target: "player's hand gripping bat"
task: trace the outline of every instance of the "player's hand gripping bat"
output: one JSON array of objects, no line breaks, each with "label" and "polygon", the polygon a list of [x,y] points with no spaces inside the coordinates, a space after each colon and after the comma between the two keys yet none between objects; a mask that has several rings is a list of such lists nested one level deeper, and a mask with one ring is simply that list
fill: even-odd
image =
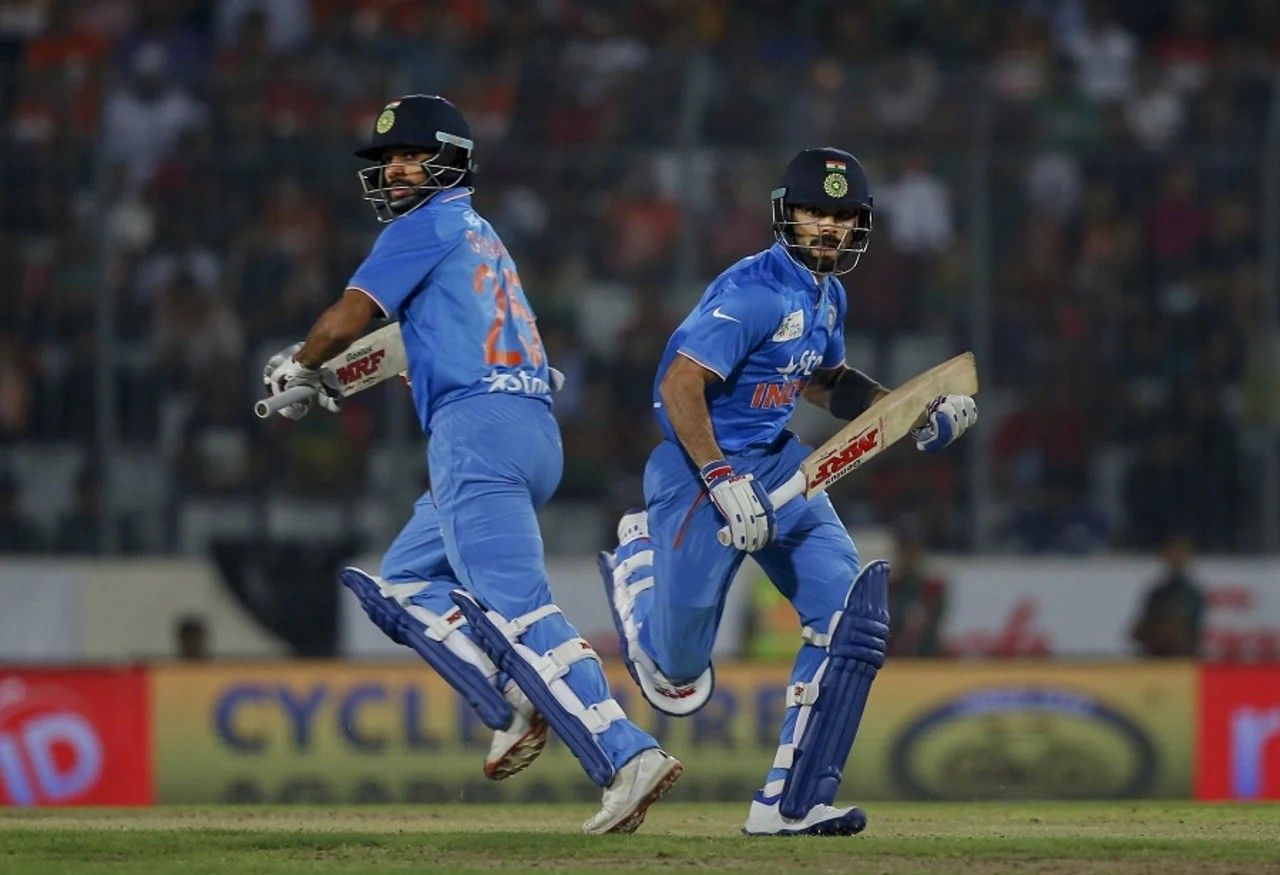
[{"label": "player's hand gripping bat", "polygon": [[[768,495],[776,509],[802,494],[807,499],[824,491],[834,482],[855,470],[925,422],[927,404],[940,395],[953,394],[973,396],[979,390],[974,355],[970,352],[965,352],[918,375],[878,400],[806,458],[793,476]],[[727,525],[719,530],[718,539],[723,546],[732,543]]]},{"label": "player's hand gripping bat", "polygon": [[[358,339],[342,352],[326,362],[323,367],[333,370],[337,374],[341,396],[346,397],[389,379],[405,371],[407,367],[406,355],[398,323],[391,323]],[[312,398],[316,393],[316,389],[306,386],[294,386],[256,402],[254,409],[257,417],[266,418],[288,405]]]}]

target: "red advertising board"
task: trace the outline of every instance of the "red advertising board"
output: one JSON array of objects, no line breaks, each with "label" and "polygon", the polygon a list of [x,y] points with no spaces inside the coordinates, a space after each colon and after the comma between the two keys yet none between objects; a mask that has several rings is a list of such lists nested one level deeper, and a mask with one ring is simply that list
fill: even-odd
[{"label": "red advertising board", "polygon": [[153,789],[146,675],[144,668],[64,669],[0,668],[0,805],[43,806],[68,805],[145,805],[153,802]]},{"label": "red advertising board", "polygon": [[1202,668],[1200,674],[1196,798],[1214,800],[1280,799],[1280,665],[1260,666],[1209,665]]}]

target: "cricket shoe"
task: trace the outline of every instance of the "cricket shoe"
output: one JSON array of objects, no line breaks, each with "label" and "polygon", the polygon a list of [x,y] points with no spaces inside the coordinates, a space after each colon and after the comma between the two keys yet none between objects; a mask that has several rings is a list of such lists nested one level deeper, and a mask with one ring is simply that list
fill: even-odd
[{"label": "cricket shoe", "polygon": [[742,829],[743,834],[751,835],[793,836],[800,835],[831,836],[845,836],[857,834],[866,828],[866,816],[863,810],[857,807],[836,807],[818,803],[800,820],[791,820],[783,817],[779,809],[780,796],[765,797],[761,791],[756,791],[746,822]]},{"label": "cricket shoe", "polygon": [[621,767],[603,794],[601,809],[583,824],[583,831],[590,834],[632,833],[641,825],[650,806],[664,795],[675,783],[683,771],[683,763],[657,748],[650,748],[639,753]]},{"label": "cricket shoe", "polygon": [[688,716],[705,705],[714,689],[714,670],[710,665],[692,681],[673,681],[664,674],[639,642],[641,625],[636,616],[636,598],[654,585],[654,554],[647,530],[647,514],[643,511],[633,511],[624,515],[618,527],[620,545],[615,553],[601,552],[597,561],[612,619],[620,641],[620,651],[629,672],[648,703],[657,710],[675,716]]},{"label": "cricket shoe", "polygon": [[542,751],[546,743],[548,728],[545,720],[515,683],[511,681],[503,695],[511,705],[514,716],[510,725],[505,729],[495,730],[491,744],[484,763],[484,774],[491,780],[503,780],[527,768]]}]

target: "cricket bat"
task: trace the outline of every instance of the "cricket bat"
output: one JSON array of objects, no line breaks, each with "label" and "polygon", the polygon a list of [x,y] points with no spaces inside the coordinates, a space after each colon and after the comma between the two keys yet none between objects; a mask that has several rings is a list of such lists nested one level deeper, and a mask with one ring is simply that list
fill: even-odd
[{"label": "cricket bat", "polygon": [[[358,339],[345,350],[326,362],[324,366],[337,373],[342,397],[346,397],[378,384],[407,370],[407,359],[398,323],[391,323]],[[304,386],[296,386],[257,401],[253,410],[259,418],[266,418],[288,405],[312,398],[317,390]]]},{"label": "cricket bat", "polygon": [[[973,352],[965,352],[914,377],[878,400],[807,457],[793,476],[768,495],[776,509],[802,494],[807,499],[824,491],[833,483],[855,470],[924,423],[926,405],[941,394],[975,395],[979,387]],[[718,532],[718,539],[726,546],[732,543],[727,525]]]}]

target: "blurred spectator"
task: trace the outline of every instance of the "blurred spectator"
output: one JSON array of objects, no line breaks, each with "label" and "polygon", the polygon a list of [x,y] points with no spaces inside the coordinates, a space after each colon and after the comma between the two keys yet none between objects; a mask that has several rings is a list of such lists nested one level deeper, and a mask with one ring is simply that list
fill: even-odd
[{"label": "blurred spectator", "polygon": [[18,483],[12,475],[6,472],[0,472],[0,554],[40,553],[44,548],[44,541],[38,528],[34,522],[24,516],[18,501],[19,497]]},{"label": "blurred spectator", "polygon": [[261,16],[268,43],[274,52],[290,51],[301,47],[308,37],[310,28],[310,13],[308,0],[220,0],[216,8],[215,28],[219,44],[235,39],[244,20],[252,16]]},{"label": "blurred spectator", "polygon": [[887,644],[887,654],[896,657],[937,657],[943,655],[941,631],[947,608],[946,582],[941,576],[926,569],[922,528],[919,521],[905,516],[895,527],[895,543],[889,587],[890,634]]},{"label": "blurred spectator", "polygon": [[1066,36],[1062,48],[1065,54],[1074,61],[1080,89],[1092,100],[1103,102],[1121,100],[1129,96],[1132,90],[1132,69],[1138,49],[1134,36],[1116,21],[1109,0],[1089,0],[1083,25]]},{"label": "blurred spectator", "polygon": [[917,153],[904,158],[901,175],[891,184],[886,185],[876,194],[878,206],[887,213],[889,238],[894,248],[903,253],[922,255],[936,254],[952,244],[955,234],[950,195],[945,183],[930,171],[928,159],[924,154]]},{"label": "blurred spectator", "polygon": [[1187,536],[1178,534],[1168,538],[1164,548],[1165,566],[1162,575],[1150,584],[1146,592],[1141,611],[1131,631],[1131,638],[1139,647],[1141,654],[1148,657],[1195,657],[1199,653],[1206,603],[1205,595],[1188,571],[1192,556],[1192,543]]},{"label": "blurred spectator", "polygon": [[190,614],[180,617],[175,625],[175,646],[177,659],[187,661],[204,661],[210,658],[208,628],[204,619],[201,615]]},{"label": "blurred spectator", "polygon": [[[76,479],[72,508],[62,516],[58,524],[53,547],[57,553],[75,555],[94,555],[103,553],[106,523],[101,513],[102,485],[100,474],[95,466],[89,463],[82,468]],[[131,521],[119,517],[116,535],[116,548],[123,553],[137,552],[138,544]]]},{"label": "blurred spectator", "polygon": [[169,77],[167,52],[159,44],[147,44],[138,49],[132,60],[132,79],[107,97],[104,109],[103,154],[110,167],[120,171],[118,176],[114,175],[124,192],[135,192],[145,186],[167,151],[176,143],[184,132],[204,122],[205,108]]}]

